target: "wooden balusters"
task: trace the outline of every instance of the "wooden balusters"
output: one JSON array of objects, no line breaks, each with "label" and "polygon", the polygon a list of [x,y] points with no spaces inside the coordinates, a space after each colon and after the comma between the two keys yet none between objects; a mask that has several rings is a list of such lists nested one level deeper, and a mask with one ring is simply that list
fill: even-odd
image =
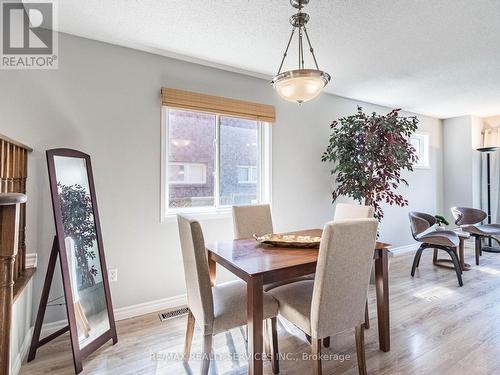
[{"label": "wooden balusters", "polygon": [[[19,193],[26,194],[26,187],[28,156],[32,149],[11,139],[0,134],[0,193]],[[21,277],[25,271],[26,251],[26,207],[24,203],[20,205],[19,222],[19,229],[18,252],[14,266],[14,281]]]},{"label": "wooden balusters", "polygon": [[20,212],[20,205],[27,201],[25,194],[0,194],[0,375],[8,375],[10,371],[10,336],[12,313],[15,257],[18,251],[19,228]]}]

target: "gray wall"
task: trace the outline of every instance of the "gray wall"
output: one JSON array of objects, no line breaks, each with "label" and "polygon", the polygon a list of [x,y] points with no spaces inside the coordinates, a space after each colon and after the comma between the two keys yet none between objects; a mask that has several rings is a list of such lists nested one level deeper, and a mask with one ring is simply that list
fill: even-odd
[{"label": "gray wall", "polygon": [[[319,161],[326,146],[332,120],[355,112],[357,104],[362,104],[365,110],[384,112],[388,109],[326,94],[311,102],[300,106],[282,101],[264,80],[67,35],[61,34],[59,69],[54,71],[0,71],[0,132],[32,146],[35,150],[30,161],[28,220],[28,252],[37,252],[39,268],[35,279],[34,302],[37,306],[54,231],[44,151],[56,147],[77,148],[92,155],[95,179],[108,267],[118,269],[118,282],[110,284],[115,307],[122,307],[183,294],[185,288],[177,228],[174,222],[160,224],[160,88],[164,86],[276,105],[277,123],[273,126],[272,143],[273,164],[272,189],[275,228],[281,231],[321,226],[334,215],[330,197],[331,183],[328,166]],[[441,120],[420,116],[420,131],[429,133],[431,141],[431,169],[420,169],[408,175],[410,188],[401,189],[409,200],[411,209],[438,212],[442,209],[442,133]],[[412,243],[407,220],[408,208],[388,208],[381,232],[382,239],[398,246]],[[232,238],[231,218],[201,221],[208,240]],[[64,318],[63,308],[49,307],[47,322]],[[62,295],[58,287],[50,298]]]}]

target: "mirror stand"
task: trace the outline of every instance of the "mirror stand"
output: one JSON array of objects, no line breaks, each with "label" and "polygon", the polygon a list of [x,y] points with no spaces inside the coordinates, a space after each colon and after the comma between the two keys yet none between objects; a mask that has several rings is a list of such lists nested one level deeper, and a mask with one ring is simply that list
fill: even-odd
[{"label": "mirror stand", "polygon": [[[75,370],[77,374],[82,371],[84,359],[108,341],[112,340],[113,344],[117,344],[117,336],[99,218],[90,156],[77,150],[63,149],[47,150],[48,172],[56,230],[35,324],[28,360],[32,361],[35,357],[38,348],[69,331],[70,335]],[[49,304],[49,296],[58,257],[60,261],[62,281],[68,324],[64,327],[40,340],[41,332],[46,309]]]}]

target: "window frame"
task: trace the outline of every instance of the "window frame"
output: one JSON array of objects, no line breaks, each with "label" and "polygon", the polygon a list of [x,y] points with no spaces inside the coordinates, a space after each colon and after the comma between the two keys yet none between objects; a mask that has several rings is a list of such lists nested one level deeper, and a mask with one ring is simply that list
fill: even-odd
[{"label": "window frame", "polygon": [[[161,199],[160,222],[171,222],[176,220],[176,214],[181,213],[191,214],[200,219],[213,219],[227,217],[231,217],[231,205],[220,205],[220,117],[232,117],[239,118],[236,116],[228,116],[223,114],[186,109],[167,106],[162,106],[161,115],[161,144],[162,148],[161,157]],[[214,186],[214,205],[203,207],[171,208],[169,206],[168,155],[168,149],[169,145],[168,138],[169,133],[168,114],[168,110],[178,110],[204,113],[208,113],[216,116],[215,157]],[[255,120],[258,124],[258,145],[259,155],[257,169],[258,181],[254,183],[257,185],[257,204],[267,203],[271,204],[272,170],[272,155],[271,151],[272,143],[272,123]],[[206,177],[208,180],[208,173]]]},{"label": "window frame", "polygon": [[417,140],[420,144],[422,149],[421,152],[422,155],[417,155],[420,159],[415,163],[413,163],[413,169],[430,169],[430,137],[428,133],[414,133],[409,137],[410,145],[412,139]]}]

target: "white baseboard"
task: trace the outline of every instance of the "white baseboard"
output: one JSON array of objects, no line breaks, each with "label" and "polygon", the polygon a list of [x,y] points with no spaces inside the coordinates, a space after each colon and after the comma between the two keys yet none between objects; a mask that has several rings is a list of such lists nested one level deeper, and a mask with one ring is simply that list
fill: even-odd
[{"label": "white baseboard", "polygon": [[419,243],[415,243],[413,244],[406,245],[395,247],[393,247],[389,249],[393,256],[398,256],[414,252],[419,248],[420,244]]},{"label": "white baseboard", "polygon": [[187,304],[187,294],[167,298],[148,302],[121,308],[114,309],[114,314],[117,321],[131,318],[163,310],[181,307],[185,307]]},{"label": "white baseboard", "polygon": [[[187,294],[176,296],[171,297],[139,304],[114,309],[115,320],[118,321],[127,319],[151,313],[171,309],[183,307],[187,306]],[[42,337],[53,333],[62,328],[68,324],[67,319],[44,324],[42,328]]]},{"label": "white baseboard", "polygon": [[27,254],[26,255],[25,264],[26,268],[36,268],[37,266],[37,253],[29,253]]},{"label": "white baseboard", "polygon": [[11,374],[13,375],[17,375],[19,372],[21,368],[22,363],[24,359],[27,356],[30,345],[33,332],[33,327],[31,327],[26,334],[23,340],[23,342],[20,350],[16,357],[11,365]]}]

